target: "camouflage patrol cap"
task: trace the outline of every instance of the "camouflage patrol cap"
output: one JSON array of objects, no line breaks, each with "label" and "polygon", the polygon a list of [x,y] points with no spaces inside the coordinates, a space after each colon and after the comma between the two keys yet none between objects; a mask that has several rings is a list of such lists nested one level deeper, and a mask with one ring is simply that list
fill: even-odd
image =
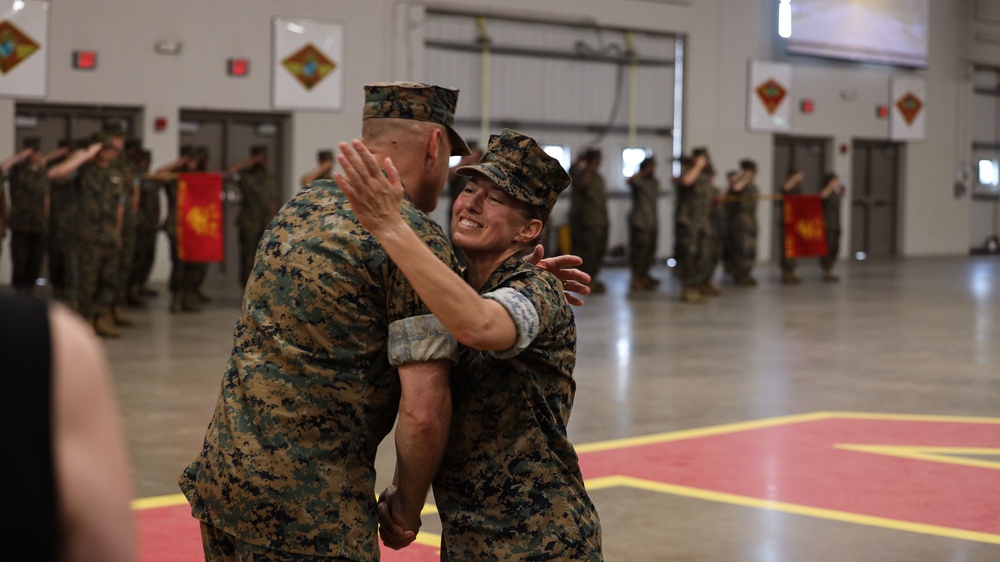
[{"label": "camouflage patrol cap", "polygon": [[97,142],[101,143],[103,148],[113,148],[118,149],[118,145],[116,143],[116,139],[121,137],[121,135],[115,132],[111,131],[104,131],[97,134]]},{"label": "camouflage patrol cap", "polygon": [[479,164],[459,167],[457,173],[464,176],[480,173],[495,183],[503,191],[516,199],[535,206],[544,206],[551,210],[561,192],[571,183],[571,179],[558,160],[549,155],[531,138],[510,129],[503,129],[500,135],[491,135],[486,151]]},{"label": "camouflage patrol cap", "polygon": [[452,128],[459,90],[450,88],[413,82],[380,82],[365,85],[365,100],[363,120],[375,118],[399,118],[436,123],[444,126],[448,132],[452,148],[451,155],[470,155],[470,150],[463,138]]},{"label": "camouflage patrol cap", "polygon": [[22,144],[24,149],[40,150],[41,143],[39,137],[27,137],[23,139]]},{"label": "camouflage patrol cap", "polygon": [[333,151],[331,150],[321,150],[317,152],[317,158],[319,162],[328,162],[334,160]]}]

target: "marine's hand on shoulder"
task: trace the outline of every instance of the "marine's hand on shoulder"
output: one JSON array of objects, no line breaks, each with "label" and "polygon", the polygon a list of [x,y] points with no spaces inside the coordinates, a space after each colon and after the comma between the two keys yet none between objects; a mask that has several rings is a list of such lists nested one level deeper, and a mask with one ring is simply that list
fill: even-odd
[{"label": "marine's hand on shoulder", "polygon": [[578,294],[586,296],[592,291],[588,285],[591,281],[591,276],[581,270],[570,267],[580,265],[584,262],[579,256],[571,255],[562,255],[544,259],[544,247],[539,244],[533,249],[532,253],[524,256],[524,260],[555,275],[562,283],[567,301],[574,306],[583,306],[583,300],[575,295]]},{"label": "marine's hand on shoulder", "polygon": [[389,157],[384,160],[385,173],[362,141],[354,139],[351,144],[344,142],[339,143],[340,154],[336,156],[344,173],[336,172],[334,177],[348,198],[356,216],[364,227],[376,234],[404,224],[400,210],[404,192],[398,173]]}]

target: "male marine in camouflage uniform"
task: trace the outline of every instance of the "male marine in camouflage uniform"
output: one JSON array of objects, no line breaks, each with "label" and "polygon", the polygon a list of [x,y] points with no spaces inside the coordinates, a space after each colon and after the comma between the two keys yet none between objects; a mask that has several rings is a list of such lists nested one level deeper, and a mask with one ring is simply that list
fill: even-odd
[{"label": "male marine in camouflage uniform", "polygon": [[32,293],[46,254],[50,189],[46,166],[40,150],[40,140],[35,137],[24,138],[23,147],[31,152],[27,157],[11,168],[9,181],[10,197],[10,209],[8,221],[11,232],[12,285],[18,293],[28,295]]},{"label": "male marine in camouflage uniform", "polygon": [[110,134],[105,133],[100,136],[101,148],[93,158],[80,168],[78,177],[80,214],[79,231],[79,251],[80,289],[79,300],[80,314],[94,325],[95,332],[102,337],[119,337],[120,333],[111,317],[111,309],[115,302],[115,293],[119,279],[119,263],[121,248],[121,229],[124,200],[123,179],[120,168],[113,164],[119,150]]},{"label": "male marine in camouflage uniform", "polygon": [[[178,216],[178,181],[175,176],[164,183],[164,188],[167,198],[167,212],[163,227],[169,239],[171,255],[171,268],[169,276],[168,287],[171,294],[170,309],[171,313],[190,312],[201,312],[202,308],[198,292],[207,264],[187,261],[180,258],[180,248],[177,230]],[[194,173],[202,171],[208,154],[206,148],[183,145],[180,150],[180,157],[173,162],[157,170],[157,173]]]},{"label": "male marine in camouflage uniform", "polygon": [[823,187],[820,192],[821,196],[827,246],[827,253],[819,259],[823,271],[822,280],[826,282],[839,282],[839,277],[832,273],[833,268],[836,263],[839,252],[841,232],[841,202],[845,189],[835,172],[828,172],[823,179]]},{"label": "male marine in camouflage uniform", "polygon": [[[82,139],[75,142],[65,141],[60,144],[68,151],[67,156],[56,163],[50,169],[50,219],[49,258],[48,264],[53,296],[75,310],[79,311],[79,237],[80,205],[79,184],[76,175],[79,166],[84,164],[96,150],[92,149],[90,139]],[[61,175],[53,175],[56,169],[71,164],[72,159],[78,163]]]},{"label": "male marine in camouflage uniform", "polygon": [[124,133],[118,129],[108,130],[120,152],[114,163],[122,176],[121,191],[122,205],[121,238],[115,286],[115,300],[111,310],[112,319],[118,326],[129,326],[135,323],[122,312],[127,304],[140,304],[135,296],[129,294],[129,285],[134,258],[136,242],[136,230],[138,222],[138,207],[139,183],[141,176],[133,157],[137,146],[135,141],[126,142]]},{"label": "male marine in camouflage uniform", "polygon": [[135,255],[132,270],[129,281],[130,293],[136,297],[151,296],[156,296],[157,292],[148,287],[147,283],[155,261],[155,252],[161,211],[160,198],[161,181],[148,176],[151,159],[151,153],[147,150],[140,150],[136,157],[137,168],[140,175],[139,190],[139,201],[137,218]]},{"label": "male marine in camouflage uniform", "polygon": [[753,286],[758,284],[751,273],[757,258],[757,206],[759,191],[754,181],[756,174],[756,163],[751,160],[742,160],[740,164],[741,169],[734,179],[732,184],[727,191],[726,218],[727,223],[725,235],[726,243],[726,255],[728,259],[728,269],[736,284],[742,286]]},{"label": "male marine in camouflage uniform", "polygon": [[656,161],[652,158],[647,158],[640,163],[638,172],[626,181],[632,190],[632,207],[629,216],[629,260],[631,268],[631,290],[638,291],[655,290],[659,282],[649,274],[655,259],[658,230],[657,210],[660,187],[659,180],[655,177]]},{"label": "male marine in camouflage uniform", "polygon": [[[457,344],[434,319],[373,236],[359,224],[336,181],[317,180],[285,204],[262,237],[234,335],[234,346],[202,452],[178,480],[202,526],[206,558],[211,561],[250,558],[293,560],[378,561],[374,462],[376,449],[400,413],[396,430],[398,490],[406,517],[416,522],[444,444],[451,402],[447,383],[450,361],[457,359]],[[468,154],[468,148],[451,127],[458,91],[415,83],[380,83],[366,86],[363,133],[365,142],[382,160],[391,157],[408,192],[401,213],[439,258],[457,269],[451,246],[440,227],[425,214],[434,208],[445,182],[450,154]]]},{"label": "male marine in camouflage uniform", "polygon": [[569,171],[572,181],[570,215],[570,225],[572,253],[584,259],[580,269],[589,274],[593,279],[591,287],[593,293],[602,293],[606,290],[603,282],[597,279],[607,247],[609,223],[605,180],[599,170],[603,155],[598,149],[592,148],[586,150]]},{"label": "male marine in camouflage uniform", "polygon": [[273,217],[279,201],[279,189],[277,181],[267,168],[267,150],[265,146],[259,145],[251,148],[251,158],[232,167],[230,172],[238,175],[237,183],[242,197],[240,209],[237,219],[239,234],[240,262],[240,283],[246,284],[253,262],[258,243],[264,231]]},{"label": "male marine in camouflage uniform", "polygon": [[706,148],[697,148],[692,151],[692,157],[684,159],[681,177],[677,179],[677,205],[675,209],[675,249],[674,256],[677,262],[675,272],[682,284],[681,302],[703,302],[705,297],[702,291],[711,256],[712,227],[714,222],[711,220],[713,189],[710,179],[711,165]]}]

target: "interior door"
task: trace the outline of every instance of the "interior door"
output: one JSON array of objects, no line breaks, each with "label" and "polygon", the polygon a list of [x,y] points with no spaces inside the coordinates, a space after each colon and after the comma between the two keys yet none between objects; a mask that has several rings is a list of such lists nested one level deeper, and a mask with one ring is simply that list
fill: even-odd
[{"label": "interior door", "polygon": [[896,143],[877,141],[855,141],[852,177],[852,185],[848,187],[850,193],[852,218],[851,241],[851,253],[858,259],[879,259],[896,255],[897,235],[897,204],[900,146]]}]

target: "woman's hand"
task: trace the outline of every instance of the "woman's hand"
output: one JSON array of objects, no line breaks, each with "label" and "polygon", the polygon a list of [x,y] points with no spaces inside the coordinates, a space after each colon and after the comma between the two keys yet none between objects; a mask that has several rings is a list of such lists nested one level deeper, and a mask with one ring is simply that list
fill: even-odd
[{"label": "woman's hand", "polygon": [[361,140],[354,139],[351,144],[344,142],[338,144],[341,153],[337,155],[337,159],[344,172],[334,173],[334,178],[346,195],[356,216],[361,224],[373,233],[381,233],[404,224],[400,210],[404,192],[398,173],[390,159],[386,158],[383,163],[385,172]]}]

